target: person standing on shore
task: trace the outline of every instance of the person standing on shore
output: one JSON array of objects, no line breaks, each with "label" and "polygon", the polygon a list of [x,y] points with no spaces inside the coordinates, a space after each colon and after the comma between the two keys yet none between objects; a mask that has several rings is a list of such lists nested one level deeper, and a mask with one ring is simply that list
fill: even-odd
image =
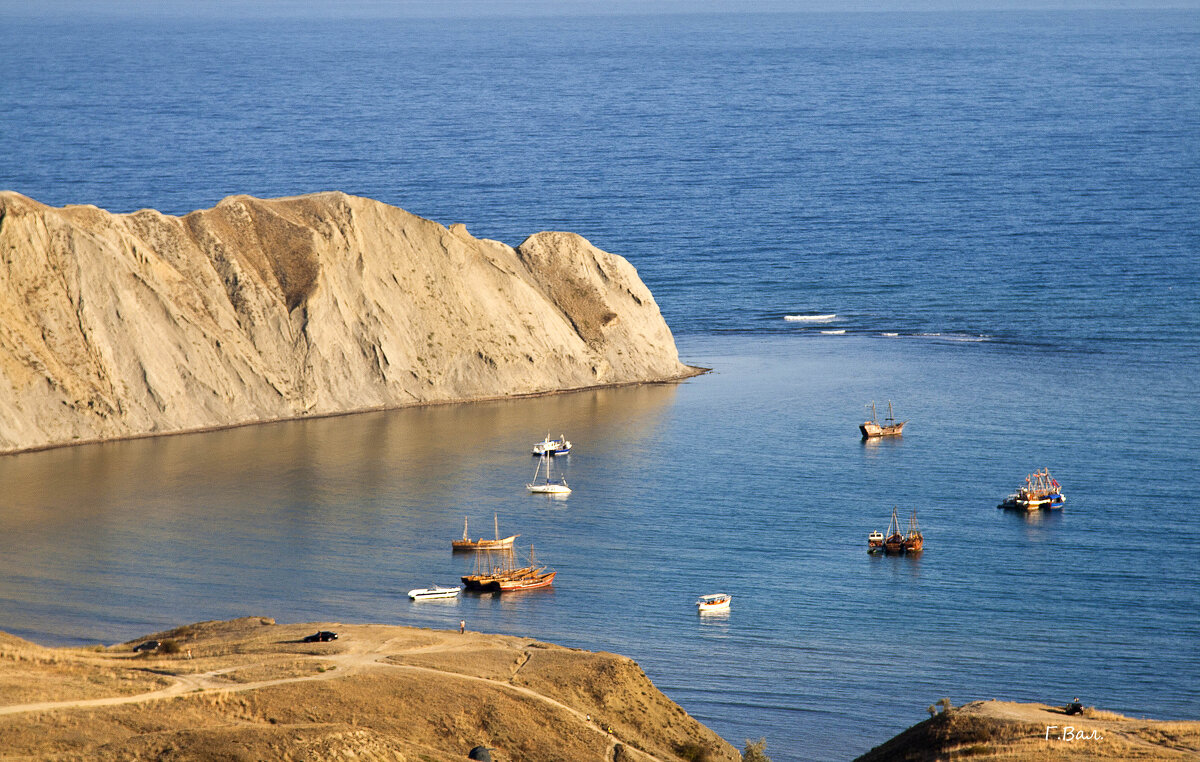
[{"label": "person standing on shore", "polygon": [[465,632],[465,620],[460,620],[460,634],[466,633]]}]

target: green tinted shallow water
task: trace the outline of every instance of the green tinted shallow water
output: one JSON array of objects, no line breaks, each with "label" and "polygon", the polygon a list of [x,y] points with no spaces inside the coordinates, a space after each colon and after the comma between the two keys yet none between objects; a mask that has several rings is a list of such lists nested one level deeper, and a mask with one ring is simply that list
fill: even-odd
[{"label": "green tinted shallow water", "polygon": [[[1183,402],[1183,388],[1142,378],[1158,401],[1108,409],[1105,427],[1093,427],[1104,400],[1119,396],[1125,378],[1084,357],[1069,376],[998,346],[846,337],[685,338],[683,357],[715,371],[684,383],[600,390],[527,400],[420,408],[31,453],[0,459],[0,530],[9,547],[0,559],[0,628],[45,643],[115,642],[192,620],[260,614],[286,621],[378,622],[507,632],[630,655],[670,696],[731,740],[765,735],[777,759],[839,758],[868,748],[919,718],[925,705],[946,694],[956,701],[987,697],[1056,701],[1067,693],[1113,709],[1178,717],[1196,715],[1198,573],[1187,549],[1200,541],[1193,510],[1198,476],[1186,467],[1197,435],[1158,436],[1173,416],[1160,402]],[[473,534],[489,532],[492,514],[560,572],[551,591],[412,604],[407,589],[455,580],[472,562],[448,550],[468,515]],[[995,504],[1029,472],[1045,465],[1064,484],[1069,502],[1061,513],[1024,517],[995,510]],[[528,448],[547,432],[568,434],[577,449],[560,464],[575,491],[564,500],[526,494],[535,465]],[[885,526],[892,506],[916,509],[928,540],[920,559],[868,557],[864,536]],[[856,431],[868,401],[891,398],[912,422],[901,440],[863,444]],[[729,617],[696,617],[692,600],[711,591],[735,595]]]}]

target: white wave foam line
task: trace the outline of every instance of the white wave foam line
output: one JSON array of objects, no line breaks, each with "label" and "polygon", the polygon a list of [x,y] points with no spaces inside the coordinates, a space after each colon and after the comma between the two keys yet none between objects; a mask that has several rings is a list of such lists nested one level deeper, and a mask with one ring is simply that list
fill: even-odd
[{"label": "white wave foam line", "polygon": [[820,331],[821,334],[828,335],[841,335],[846,333],[846,329],[837,329],[833,330],[824,330]]},{"label": "white wave foam line", "polygon": [[880,336],[887,337],[898,337],[899,335],[898,333],[894,332],[883,332]]},{"label": "white wave foam line", "polygon": [[837,318],[837,314],[821,314],[819,315],[785,315],[783,320],[794,322],[829,322]]},{"label": "white wave foam line", "polygon": [[988,341],[989,337],[976,335],[960,334],[924,333],[917,336],[928,338],[932,338],[945,341],[966,342],[984,342]]}]

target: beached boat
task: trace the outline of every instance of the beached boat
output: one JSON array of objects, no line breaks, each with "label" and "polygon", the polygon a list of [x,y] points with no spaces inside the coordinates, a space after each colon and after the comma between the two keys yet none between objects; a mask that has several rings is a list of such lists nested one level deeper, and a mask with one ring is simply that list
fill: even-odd
[{"label": "beached boat", "polygon": [[903,428],[908,421],[901,421],[897,422],[893,414],[892,403],[888,401],[888,415],[883,424],[878,422],[874,400],[870,405],[872,412],[872,418],[859,426],[864,440],[881,437],[902,435]]},{"label": "beached boat", "polygon": [[548,432],[546,438],[541,442],[536,443],[533,447],[531,453],[536,456],[546,455],[553,456],[565,454],[569,454],[572,446],[571,442],[566,439],[565,434],[556,439],[551,439]]},{"label": "beached boat", "polygon": [[458,597],[462,588],[457,586],[450,587],[433,584],[428,588],[415,589],[408,591],[408,597],[413,600],[445,599]]},{"label": "beached boat", "polygon": [[474,573],[460,577],[464,586],[468,591],[485,592],[510,592],[550,587],[557,572],[536,562],[532,544],[528,563],[518,566],[518,558],[514,549],[504,551],[483,553],[477,559]]},{"label": "beached boat", "polygon": [[[551,460],[548,455],[543,454],[539,459],[538,467],[535,471],[533,482],[526,484],[528,491],[533,493],[563,495],[568,494],[572,491],[563,477],[553,478],[552,473]],[[539,476],[545,465],[545,476],[539,482]]]},{"label": "beached boat", "polygon": [[695,604],[699,613],[722,611],[729,610],[731,602],[731,595],[723,593],[706,595],[702,596],[696,600]]},{"label": "beached boat", "polygon": [[464,528],[462,540],[452,540],[452,551],[458,552],[469,551],[493,550],[512,547],[513,543],[518,535],[514,535],[503,538],[499,538],[498,527],[498,515],[494,514],[495,539],[480,538],[476,540],[470,540],[468,533],[468,520],[464,516]]},{"label": "beached boat", "polygon": [[1061,508],[1066,501],[1060,485],[1050,474],[1047,468],[1026,476],[1025,484],[1015,492],[1009,495],[996,507],[1003,509],[1031,511],[1041,509],[1054,509]]},{"label": "beached boat", "polygon": [[868,537],[868,552],[878,552],[884,550],[884,534],[877,530],[871,532]]}]

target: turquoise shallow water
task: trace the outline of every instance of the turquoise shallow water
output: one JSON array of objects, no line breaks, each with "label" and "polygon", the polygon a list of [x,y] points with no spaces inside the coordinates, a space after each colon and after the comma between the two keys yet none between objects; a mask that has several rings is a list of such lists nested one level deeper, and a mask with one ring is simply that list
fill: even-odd
[{"label": "turquoise shallow water", "polygon": [[[732,741],[765,736],[775,760],[845,759],[921,718],[931,701],[998,697],[1059,702],[1074,696],[1121,712],[1197,718],[1200,498],[1195,403],[1200,357],[1200,17],[1195,11],[911,14],[808,14],[456,20],[41,19],[33,11],[0,25],[0,184],[45,202],[186,213],[235,192],[274,196],[338,188],[514,244],[538,229],[570,229],[631,260],[654,292],[687,360],[715,371],[686,383],[285,424],[0,458],[0,628],[46,643],[113,642],[186,621],[254,613],[290,620],[377,621],[518,633],[631,655],[670,696]],[[550,593],[411,606],[403,592],[465,570],[446,548],[465,515],[484,528],[494,511],[561,572]],[[565,502],[533,498],[522,490],[535,465],[526,450],[549,429],[579,443],[565,466],[575,492]],[[868,558],[864,535],[885,525],[892,506],[917,509],[929,543],[920,560]],[[1062,514],[1023,518],[993,508],[1028,472],[1049,466],[1069,496]],[[863,446],[855,430],[870,400],[894,400],[911,423],[904,440]],[[728,619],[696,619],[691,600],[721,588],[736,596]],[[826,323],[784,321],[794,314],[835,314]]]}]

